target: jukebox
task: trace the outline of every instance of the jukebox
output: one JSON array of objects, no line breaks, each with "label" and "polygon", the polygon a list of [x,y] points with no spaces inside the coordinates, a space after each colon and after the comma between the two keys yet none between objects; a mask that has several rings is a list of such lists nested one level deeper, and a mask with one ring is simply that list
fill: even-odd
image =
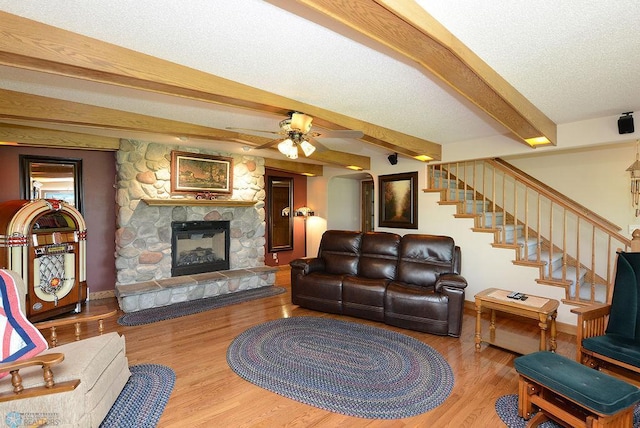
[{"label": "jukebox", "polygon": [[28,319],[32,321],[40,321],[63,313],[81,310],[81,302],[87,298],[86,272],[86,227],[84,219],[77,209],[59,200],[40,199],[31,201],[23,200],[8,201],[0,203],[0,266],[17,272],[23,279],[27,287],[26,306],[25,311]]}]

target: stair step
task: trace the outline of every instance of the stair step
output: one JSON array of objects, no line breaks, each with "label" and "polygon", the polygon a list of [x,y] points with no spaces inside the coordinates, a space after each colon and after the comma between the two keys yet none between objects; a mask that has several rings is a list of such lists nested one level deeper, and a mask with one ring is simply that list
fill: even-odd
[{"label": "stair step", "polygon": [[[479,223],[482,227],[486,227],[488,228],[493,227],[497,227],[503,224],[504,214],[505,213],[501,212],[492,213],[494,212],[482,212],[480,218]],[[495,222],[494,220],[495,217]]]},{"label": "stair step", "polygon": [[[601,303],[605,303],[607,298],[606,287],[604,284],[595,284],[595,295],[594,297],[596,302]],[[590,301],[591,297],[591,284],[581,284],[579,288],[579,299],[585,301]]]},{"label": "stair step", "polygon": [[[552,272],[554,272],[562,268],[563,260],[563,252],[554,252],[549,258],[549,251],[545,250],[540,252],[540,258],[539,262],[545,267],[546,272],[548,272],[548,267],[549,261],[551,260]],[[534,250],[533,254],[531,251],[529,254],[528,261],[537,261],[537,254]]]},{"label": "stair step", "polygon": [[[479,214],[484,213],[488,211],[489,201],[478,200],[472,201],[474,200],[465,200],[463,208],[465,213],[470,214],[475,213]],[[473,210],[475,206],[475,211]]]},{"label": "stair step", "polygon": [[459,183],[456,179],[448,179],[440,177],[435,177],[431,179],[430,185],[432,188],[441,189],[447,189],[447,188],[451,189],[455,189],[457,188]]},{"label": "stair step", "polygon": [[456,189],[448,189],[448,191],[445,191],[447,195],[447,200],[456,200],[460,201],[467,200],[472,200],[474,196],[474,190]]},{"label": "stair step", "polygon": [[[514,236],[516,240],[523,236],[523,232],[524,226],[520,225],[507,224],[505,225],[497,225],[498,232],[501,240],[504,235],[505,243],[514,243]],[[504,234],[502,233],[504,228]]]}]

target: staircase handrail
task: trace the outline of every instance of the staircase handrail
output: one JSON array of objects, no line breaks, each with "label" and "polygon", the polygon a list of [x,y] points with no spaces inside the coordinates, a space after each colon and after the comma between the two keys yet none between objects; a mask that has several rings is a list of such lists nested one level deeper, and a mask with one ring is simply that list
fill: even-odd
[{"label": "staircase handrail", "polygon": [[620,234],[622,228],[568,197],[560,193],[543,183],[500,158],[484,159],[487,163],[521,181],[553,201],[558,204],[580,216],[590,221],[590,223],[603,229],[615,236],[617,239],[630,245],[631,240]]}]

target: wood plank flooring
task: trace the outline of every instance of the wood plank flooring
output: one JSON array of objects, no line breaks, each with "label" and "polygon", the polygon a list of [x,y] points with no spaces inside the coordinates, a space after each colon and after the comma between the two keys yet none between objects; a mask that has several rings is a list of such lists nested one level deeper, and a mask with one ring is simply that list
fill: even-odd
[{"label": "wood plank flooring", "polygon": [[[127,354],[130,365],[146,363],[164,364],[173,368],[177,376],[174,390],[159,423],[159,427],[403,427],[504,427],[494,410],[495,399],[505,394],[517,393],[517,379],[512,360],[518,355],[500,349],[483,345],[481,352],[475,352],[474,341],[475,312],[469,310],[465,311],[461,338],[443,337],[391,327],[380,323],[306,310],[291,304],[289,292],[280,295],[184,317],[141,326],[127,327],[118,325],[115,317],[105,324],[107,331],[117,331],[126,337]],[[442,354],[453,368],[455,385],[451,394],[442,405],[424,414],[400,420],[370,420],[336,414],[288,399],[258,387],[240,378],[226,364],[226,350],[232,339],[248,328],[263,322],[283,317],[308,316],[329,317],[363,323],[404,333],[426,343]],[[497,328],[521,333],[535,338],[538,331],[537,324],[521,319],[499,317]],[[558,333],[558,353],[572,359],[575,355],[575,336]],[[85,311],[92,313],[107,307],[118,307],[114,298],[89,302]],[[277,274],[276,284],[289,288],[289,271],[284,269]],[[58,332],[62,343],[69,340],[73,332]]]}]

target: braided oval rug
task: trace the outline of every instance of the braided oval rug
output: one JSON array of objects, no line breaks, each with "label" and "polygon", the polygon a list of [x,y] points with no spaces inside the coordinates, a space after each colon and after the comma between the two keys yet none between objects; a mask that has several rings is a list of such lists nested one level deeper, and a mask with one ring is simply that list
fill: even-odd
[{"label": "braided oval rug", "polygon": [[261,387],[294,400],[330,411],[351,416],[374,419],[399,419],[421,414],[438,406],[449,396],[454,384],[453,370],[440,354],[429,346],[407,335],[358,323],[315,317],[295,317],[275,320],[252,327],[234,339],[227,350],[227,363],[239,376]]}]

